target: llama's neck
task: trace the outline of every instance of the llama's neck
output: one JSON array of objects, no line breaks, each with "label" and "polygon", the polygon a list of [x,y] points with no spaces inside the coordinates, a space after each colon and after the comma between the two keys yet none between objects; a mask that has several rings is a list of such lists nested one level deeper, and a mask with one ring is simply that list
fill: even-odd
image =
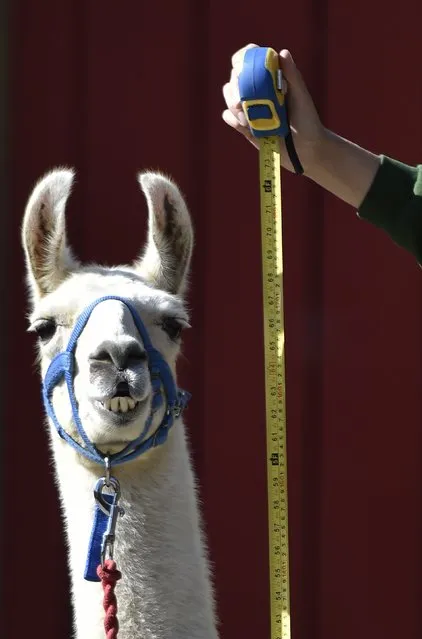
[{"label": "llama's neck", "polygon": [[[182,424],[178,423],[174,427],[165,445],[153,452],[149,460],[142,460],[127,467],[118,467],[113,473],[120,481],[122,494],[121,502],[126,514],[118,520],[114,555],[122,577],[116,588],[120,629],[118,639],[217,639],[214,620],[212,596],[200,528],[193,477]],[[102,471],[89,469],[84,466],[71,448],[55,440],[55,461],[67,532],[77,639],[104,639],[102,596],[101,584],[85,581],[83,577],[94,512],[93,488]]]}]

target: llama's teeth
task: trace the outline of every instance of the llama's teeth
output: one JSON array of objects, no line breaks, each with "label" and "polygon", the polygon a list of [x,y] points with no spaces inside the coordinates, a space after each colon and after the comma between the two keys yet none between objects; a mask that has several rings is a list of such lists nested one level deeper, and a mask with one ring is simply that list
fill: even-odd
[{"label": "llama's teeth", "polygon": [[103,401],[103,406],[108,410],[117,413],[121,412],[124,413],[128,412],[128,410],[133,410],[138,402],[130,397],[114,397],[114,398]]},{"label": "llama's teeth", "polygon": [[119,412],[119,399],[121,398],[115,397],[111,399],[111,410],[114,412]]}]

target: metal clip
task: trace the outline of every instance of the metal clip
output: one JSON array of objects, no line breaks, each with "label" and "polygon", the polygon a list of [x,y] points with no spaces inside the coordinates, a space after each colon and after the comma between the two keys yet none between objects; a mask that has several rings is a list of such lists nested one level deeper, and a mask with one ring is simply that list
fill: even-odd
[{"label": "metal clip", "polygon": [[109,486],[110,484],[111,468],[111,464],[110,459],[107,455],[104,460],[105,466],[105,470],[106,474],[105,475],[106,485]]},{"label": "metal clip", "polygon": [[181,415],[183,411],[183,407],[179,404],[177,404],[172,408],[171,412],[174,419],[178,419]]},{"label": "metal clip", "polygon": [[115,499],[113,503],[110,508],[110,512],[106,530],[104,533],[102,542],[101,551],[101,561],[102,567],[107,558],[113,559],[116,526],[118,517],[123,515],[124,511],[117,503],[117,499],[115,495]]},{"label": "metal clip", "polygon": [[[101,548],[101,564],[103,567],[106,558],[113,559],[116,526],[118,517],[124,515],[124,509],[118,505],[120,497],[120,485],[118,481],[115,477],[110,476],[101,478],[97,482],[94,491],[95,500],[100,508],[108,517],[107,526],[103,536]],[[109,503],[105,498],[103,492],[105,488],[112,491],[113,503]]]}]

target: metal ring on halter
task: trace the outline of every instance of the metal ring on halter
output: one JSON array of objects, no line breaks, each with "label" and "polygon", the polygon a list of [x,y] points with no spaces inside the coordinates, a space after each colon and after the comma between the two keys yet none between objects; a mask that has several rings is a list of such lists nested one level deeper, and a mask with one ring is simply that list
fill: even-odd
[{"label": "metal ring on halter", "polygon": [[108,481],[108,485],[106,477],[103,477],[98,480],[95,486],[94,492],[94,496],[97,503],[101,510],[108,516],[110,515],[111,507],[110,503],[105,500],[103,494],[104,488],[111,489],[114,493],[114,503],[117,504],[120,498],[120,485],[117,479],[111,476]]}]

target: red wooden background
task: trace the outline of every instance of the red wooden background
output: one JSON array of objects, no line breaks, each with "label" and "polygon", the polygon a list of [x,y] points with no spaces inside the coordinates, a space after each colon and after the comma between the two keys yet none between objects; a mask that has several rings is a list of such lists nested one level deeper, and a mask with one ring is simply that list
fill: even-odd
[{"label": "red wooden background", "polygon": [[[78,170],[78,182],[69,205],[70,235],[79,257],[110,263],[132,259],[143,241],[145,206],[134,177],[137,169],[153,166],[172,174],[187,195],[195,222],[197,239],[191,300],[194,328],[187,341],[181,380],[195,395],[187,419],[191,431],[209,535],[224,639],[268,637],[266,516],[260,283],[259,222],[256,152],[221,122],[221,86],[229,74],[231,53],[248,41],[291,49],[304,74],[326,125],[370,148],[412,162],[422,161],[422,89],[420,59],[420,2],[405,0],[389,12],[380,0],[299,0],[269,4],[186,1],[113,3],[90,0],[13,0],[10,4],[9,102],[10,106],[10,205],[8,213],[7,336],[3,474],[4,517],[3,544],[5,639],[24,639],[34,626],[45,639],[70,636],[66,565],[59,514],[41,415],[39,379],[35,371],[32,339],[25,332],[25,301],[19,231],[24,204],[35,180],[54,165],[73,165]],[[292,607],[294,639],[420,639],[422,631],[421,483],[422,279],[414,260],[391,243],[381,232],[358,220],[353,211],[302,178],[284,176],[288,397]],[[37,565],[45,567],[36,587],[27,595]]]}]

